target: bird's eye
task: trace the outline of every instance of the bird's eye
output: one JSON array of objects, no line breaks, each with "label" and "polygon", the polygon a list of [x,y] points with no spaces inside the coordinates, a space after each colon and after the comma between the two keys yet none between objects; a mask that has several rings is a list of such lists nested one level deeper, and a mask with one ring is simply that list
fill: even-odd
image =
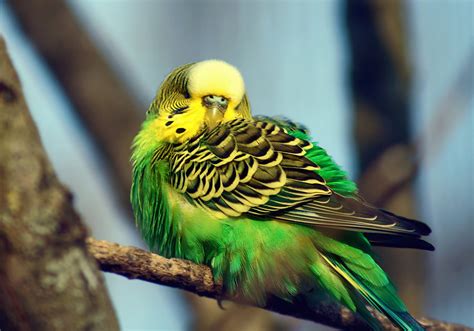
[{"label": "bird's eye", "polygon": [[173,112],[172,110],[173,114],[180,114],[184,112],[187,108],[190,108],[187,106],[183,107],[181,107],[173,110]]},{"label": "bird's eye", "polygon": [[186,89],[186,90],[183,94],[183,96],[187,99],[191,98],[189,91]]}]

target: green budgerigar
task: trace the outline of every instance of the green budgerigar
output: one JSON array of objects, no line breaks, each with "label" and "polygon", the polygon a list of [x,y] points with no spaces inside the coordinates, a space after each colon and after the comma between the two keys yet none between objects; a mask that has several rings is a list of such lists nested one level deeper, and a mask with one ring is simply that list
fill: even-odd
[{"label": "green budgerigar", "polygon": [[131,199],[138,227],[151,250],[167,257],[181,258],[210,266],[215,278],[222,281],[227,293],[257,304],[264,304],[268,296],[272,295],[291,302],[296,297],[305,298],[309,304],[323,298],[333,300],[358,313],[376,330],[381,327],[368,311],[367,305],[386,315],[401,330],[419,330],[423,329],[409,313],[386,274],[375,261],[371,246],[375,245],[433,250],[432,246],[420,238],[430,233],[429,227],[421,222],[405,218],[370,205],[359,196],[356,185],[320,146],[314,143],[304,127],[282,118],[252,117],[242,76],[236,68],[218,59],[183,65],[175,69],[166,77],[148,110],[146,119],[133,144],[133,181]]}]

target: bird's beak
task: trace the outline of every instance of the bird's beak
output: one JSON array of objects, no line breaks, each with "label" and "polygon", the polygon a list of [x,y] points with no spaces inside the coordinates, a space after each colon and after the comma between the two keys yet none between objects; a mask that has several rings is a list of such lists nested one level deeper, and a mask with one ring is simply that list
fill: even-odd
[{"label": "bird's beak", "polygon": [[203,98],[203,104],[207,109],[206,119],[205,121],[208,128],[212,129],[221,123],[224,117],[225,112],[227,109],[229,100],[222,96],[208,95]]}]

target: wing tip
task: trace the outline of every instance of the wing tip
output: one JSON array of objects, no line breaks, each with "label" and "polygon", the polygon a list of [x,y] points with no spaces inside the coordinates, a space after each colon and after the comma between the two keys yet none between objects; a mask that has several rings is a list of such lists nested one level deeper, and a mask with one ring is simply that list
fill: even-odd
[{"label": "wing tip", "polygon": [[414,234],[420,236],[428,236],[432,231],[430,227],[425,223],[424,222],[412,219],[402,216],[393,213],[384,209],[380,209],[382,212],[390,216],[394,217],[407,223],[409,223],[407,225],[411,227],[415,232]]},{"label": "wing tip", "polygon": [[428,251],[434,251],[435,247],[430,243],[418,237],[398,235],[392,235],[373,233],[365,233],[366,238],[369,240],[372,245],[377,246],[389,247],[402,248],[407,248],[423,250]]}]

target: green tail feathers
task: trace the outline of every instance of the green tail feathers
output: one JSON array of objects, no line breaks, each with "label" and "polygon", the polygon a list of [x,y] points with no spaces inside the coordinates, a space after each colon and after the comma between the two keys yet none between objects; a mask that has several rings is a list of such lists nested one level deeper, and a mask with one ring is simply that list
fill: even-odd
[{"label": "green tail feathers", "polygon": [[[359,267],[355,267],[349,263],[345,263],[339,258],[335,256],[324,256],[325,260],[332,268],[338,274],[354,289],[353,294],[357,312],[365,319],[374,330],[381,330],[383,329],[379,323],[367,309],[365,305],[367,304],[386,316],[397,326],[402,330],[411,331],[420,331],[425,330],[407,311],[404,305],[397,295],[393,286],[389,281],[384,286],[376,286],[367,280],[367,274],[361,274]],[[362,297],[364,300],[357,300],[357,296]]]}]

